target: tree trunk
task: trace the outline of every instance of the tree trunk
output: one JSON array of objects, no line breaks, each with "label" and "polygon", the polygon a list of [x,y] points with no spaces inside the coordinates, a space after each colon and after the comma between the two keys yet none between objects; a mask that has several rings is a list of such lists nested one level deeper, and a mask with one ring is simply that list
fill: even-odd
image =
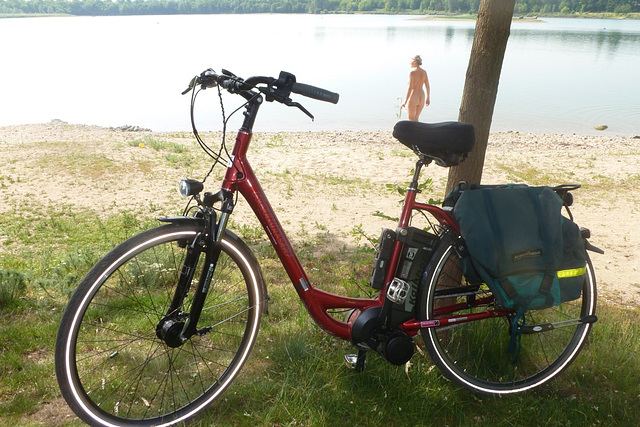
[{"label": "tree trunk", "polygon": [[461,181],[466,181],[471,184],[480,184],[494,106],[497,95],[499,79],[508,38],[515,4],[515,0],[482,0],[479,9],[470,59],[467,71],[462,101],[459,112],[459,121],[472,124],[475,128],[475,143],[474,148],[467,159],[458,166],[451,168],[448,176],[447,193]]}]

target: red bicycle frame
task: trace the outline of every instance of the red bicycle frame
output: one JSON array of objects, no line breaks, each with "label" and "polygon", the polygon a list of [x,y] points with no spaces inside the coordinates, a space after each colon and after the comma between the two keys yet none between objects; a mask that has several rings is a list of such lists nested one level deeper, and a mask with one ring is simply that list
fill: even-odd
[{"label": "red bicycle frame", "polygon": [[[312,286],[256,176],[247,158],[247,154],[252,138],[252,129],[259,108],[263,100],[257,93],[239,92],[247,101],[244,122],[238,133],[230,157],[230,161],[221,187],[226,198],[217,236],[221,236],[233,207],[234,194],[238,191],[249,204],[266,232],[283,266],[307,310],[318,325],[329,333],[351,342],[352,334],[350,322],[336,319],[327,311],[336,309],[355,310],[361,313],[370,308],[381,307],[381,318],[388,317],[385,313],[385,308],[390,307],[386,294],[386,285],[382,288],[378,296],[372,299],[353,298],[341,296],[317,289]],[[459,233],[459,229],[452,215],[437,206],[416,202],[420,169],[428,163],[424,158],[420,158],[416,165],[412,182],[407,190],[398,227],[404,228],[409,226],[414,211],[425,211],[435,218],[440,224]],[[438,320],[420,321],[411,318],[399,325],[392,325],[412,336],[416,335],[420,329],[451,324],[458,324],[507,314],[502,310],[488,310],[471,315],[446,317],[446,313],[451,313],[460,308],[455,306],[442,307]],[[394,243],[384,283],[389,284],[394,278],[404,245],[398,240]]]},{"label": "red bicycle frame", "polygon": [[[316,323],[329,333],[346,340],[352,339],[349,322],[337,320],[327,312],[332,309],[352,309],[363,310],[376,306],[383,306],[385,289],[374,299],[350,298],[329,293],[315,288],[310,282],[256,176],[246,156],[252,137],[252,132],[240,129],[231,154],[231,160],[222,184],[222,190],[231,194],[237,191],[246,199],[265,230],[301,300]],[[436,206],[416,202],[417,189],[409,188],[406,194],[398,227],[408,227],[414,210],[428,211],[437,221],[457,231],[458,227],[450,214]],[[393,278],[402,249],[402,243],[397,240],[393,249],[385,283],[389,283]],[[414,336],[421,328],[437,325],[411,320],[399,327]]]}]

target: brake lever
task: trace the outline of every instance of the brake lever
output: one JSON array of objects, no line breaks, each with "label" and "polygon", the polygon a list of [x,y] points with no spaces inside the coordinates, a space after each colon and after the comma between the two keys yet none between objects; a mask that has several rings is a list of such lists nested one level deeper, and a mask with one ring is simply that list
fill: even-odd
[{"label": "brake lever", "polygon": [[314,121],[315,119],[313,115],[303,106],[297,102],[292,101],[292,99],[285,95],[274,90],[272,86],[265,87],[259,87],[258,90],[265,95],[267,102],[271,102],[276,101],[290,107],[296,107],[299,109]]},{"label": "brake lever", "polygon": [[314,121],[314,116],[304,107],[300,104],[298,102],[294,102],[290,99],[289,99],[284,102],[287,106],[297,107],[299,109]]},{"label": "brake lever", "polygon": [[199,82],[197,82],[199,78],[196,76],[197,77],[193,77],[189,84],[187,89],[185,89],[182,93],[182,95],[184,95],[191,91],[198,83]]}]

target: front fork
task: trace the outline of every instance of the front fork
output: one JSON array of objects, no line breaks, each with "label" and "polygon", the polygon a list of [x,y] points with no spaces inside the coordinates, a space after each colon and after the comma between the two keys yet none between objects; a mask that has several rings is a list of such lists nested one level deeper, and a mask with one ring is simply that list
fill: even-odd
[{"label": "front fork", "polygon": [[[228,197],[222,200],[221,216],[218,222],[216,212],[211,207],[213,202],[207,204],[206,195],[202,213],[205,225],[202,232],[188,245],[185,258],[171,304],[165,316],[158,325],[157,332],[158,337],[164,340],[170,347],[178,347],[195,334],[201,335],[208,332],[210,328],[197,329],[198,322],[208,293],[221,251],[221,242],[226,230],[230,215],[233,209],[233,203]],[[205,253],[204,265],[193,296],[192,304],[188,313],[183,313],[181,309],[185,299],[191,287],[197,266],[203,252]]]}]

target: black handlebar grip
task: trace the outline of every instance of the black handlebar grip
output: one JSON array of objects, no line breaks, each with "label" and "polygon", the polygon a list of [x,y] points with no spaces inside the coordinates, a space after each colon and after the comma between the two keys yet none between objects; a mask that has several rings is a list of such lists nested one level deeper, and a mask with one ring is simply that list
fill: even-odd
[{"label": "black handlebar grip", "polygon": [[292,92],[307,97],[335,104],[337,104],[339,100],[339,94],[320,88],[313,86],[305,84],[299,83],[294,83],[292,87]]}]

